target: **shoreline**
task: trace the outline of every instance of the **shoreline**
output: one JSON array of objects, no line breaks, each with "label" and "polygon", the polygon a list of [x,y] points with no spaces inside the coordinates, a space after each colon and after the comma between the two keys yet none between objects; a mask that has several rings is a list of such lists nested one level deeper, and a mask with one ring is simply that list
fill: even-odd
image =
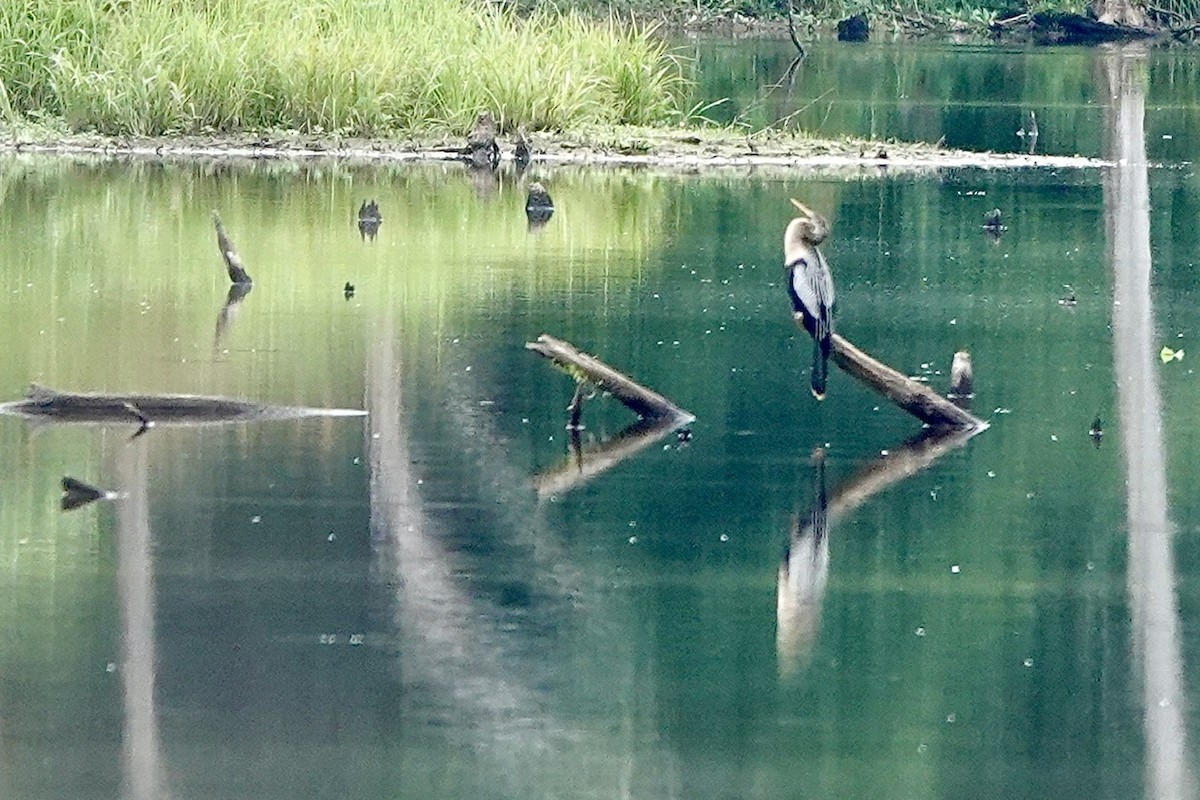
[{"label": "shoreline", "polygon": [[[687,171],[712,169],[798,168],[833,169],[860,168],[942,169],[947,168],[1018,169],[1031,168],[1094,169],[1112,166],[1112,162],[1092,157],[963,151],[916,143],[821,140],[786,135],[764,138],[716,135],[708,131],[637,131],[612,136],[575,138],[537,136],[531,167],[582,166],[634,168],[649,167]],[[171,160],[214,159],[261,161],[305,161],[332,160],[355,163],[462,163],[462,157],[454,151],[458,144],[449,138],[419,141],[387,140],[341,140],[310,138],[216,136],[135,138],[69,137],[0,142],[0,154],[22,154]],[[512,146],[503,146],[501,163],[513,163]]]}]

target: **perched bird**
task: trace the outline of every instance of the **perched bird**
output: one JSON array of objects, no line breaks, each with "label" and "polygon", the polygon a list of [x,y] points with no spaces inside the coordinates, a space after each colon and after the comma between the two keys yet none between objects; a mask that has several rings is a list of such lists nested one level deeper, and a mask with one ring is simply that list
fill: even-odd
[{"label": "perched bird", "polygon": [[477,169],[496,169],[500,159],[500,150],[496,141],[497,127],[495,120],[491,112],[485,110],[478,115],[474,128],[468,136],[466,153],[470,166]]},{"label": "perched bird", "polygon": [[805,328],[814,340],[811,388],[813,394],[819,401],[825,397],[829,357],[833,330],[833,308],[835,300],[833,280],[827,263],[817,247],[827,236],[829,231],[828,223],[823,217],[793,198],[792,203],[802,213],[788,224],[784,237],[785,268],[789,271],[788,291],[792,301],[795,316],[802,319]]},{"label": "perched bird", "polygon": [[227,267],[227,271],[231,281],[235,284],[249,284],[253,281],[246,271],[233,243],[227,234],[219,214],[215,210],[211,213],[216,232],[219,249]]},{"label": "perched bird", "polygon": [[973,395],[973,370],[970,353],[961,349],[954,354],[951,367],[950,388],[947,396],[956,401],[960,400],[967,401],[967,406]]}]

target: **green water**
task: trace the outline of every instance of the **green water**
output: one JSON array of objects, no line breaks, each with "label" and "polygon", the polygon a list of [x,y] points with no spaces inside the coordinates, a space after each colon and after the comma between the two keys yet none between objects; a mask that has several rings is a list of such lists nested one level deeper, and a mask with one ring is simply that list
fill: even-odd
[{"label": "green water", "polygon": [[[1190,477],[1200,452],[1193,371],[1200,183],[1186,168],[1132,169],[1133,190],[1106,182],[1124,171],[771,172],[703,174],[551,168],[481,186],[457,167],[110,162],[18,156],[0,162],[0,399],[16,399],[30,381],[75,390],[219,394],[282,404],[369,409],[368,419],[312,419],[212,427],[39,425],[0,415],[0,798],[739,798],[1190,797],[1200,714],[1200,509]],[[835,233],[823,248],[837,280],[839,331],[865,349],[943,392],[952,352],[969,347],[977,372],[974,408],[992,427],[904,477],[891,471],[921,426],[836,370],[822,404],[807,393],[810,341],[790,322],[780,243],[794,195],[830,215]],[[628,371],[697,416],[690,443],[668,435],[574,485],[565,423],[572,382],[522,345],[546,331]],[[1148,175],[1151,326],[1138,326],[1139,295],[1119,282],[1146,228],[1124,202]],[[219,208],[256,284],[232,309],[208,213]],[[584,450],[616,437],[634,418],[610,398],[586,401]],[[61,513],[58,482],[66,474],[126,493],[120,500]],[[823,446],[830,526],[822,544],[798,535],[817,494],[812,452]],[[545,181],[559,209],[544,230],[530,233],[521,208],[530,177]],[[352,210],[377,197],[385,220],[375,240],[360,239]],[[979,229],[987,209],[1002,207],[1008,230],[996,241]],[[1106,433],[1097,449],[1087,431],[1098,410]],[[1106,219],[1131,221],[1134,231],[1107,232]],[[1162,344],[1186,354],[1164,365]]]},{"label": "green water", "polygon": [[[782,128],[793,126],[823,135],[923,141],[976,151],[1019,152],[1100,157],[1103,148],[1101,120],[1105,97],[1095,77],[1096,51],[1088,48],[924,45],[916,44],[816,42],[789,81],[786,73],[797,52],[790,42],[766,40],[727,41],[702,40],[680,45],[679,52],[694,65],[697,84],[692,103],[719,103],[702,114],[718,123],[740,122],[754,129],[773,123]],[[1195,55],[1187,50],[1161,48],[1147,55],[1147,152],[1152,160],[1195,161],[1200,130],[1200,76]],[[1036,144],[1026,136],[1031,111],[1037,122]]]}]

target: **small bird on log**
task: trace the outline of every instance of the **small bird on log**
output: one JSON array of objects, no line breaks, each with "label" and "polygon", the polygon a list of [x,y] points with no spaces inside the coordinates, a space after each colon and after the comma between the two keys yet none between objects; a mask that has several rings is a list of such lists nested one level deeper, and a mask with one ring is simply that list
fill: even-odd
[{"label": "small bird on log", "polygon": [[467,146],[467,155],[470,166],[477,169],[495,169],[498,165],[500,158],[500,151],[496,140],[497,126],[491,111],[483,111],[478,116],[474,127],[468,137]]},{"label": "small bird on log", "polygon": [[252,279],[246,271],[235,247],[226,232],[218,212],[212,211],[212,217],[216,232],[219,250],[226,264],[229,277],[234,284],[252,284]]},{"label": "small bird on log", "polygon": [[814,340],[811,386],[812,394],[820,401],[825,395],[833,327],[834,285],[827,262],[817,247],[828,236],[829,224],[823,217],[793,198],[791,203],[802,213],[788,224],[784,237],[785,268],[789,271],[788,291],[792,301],[795,316],[801,318],[805,328]]}]

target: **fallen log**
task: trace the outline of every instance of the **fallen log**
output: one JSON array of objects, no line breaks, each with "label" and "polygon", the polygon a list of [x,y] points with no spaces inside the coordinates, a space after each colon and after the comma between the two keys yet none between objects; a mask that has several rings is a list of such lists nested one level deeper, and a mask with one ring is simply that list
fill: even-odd
[{"label": "fallen log", "polygon": [[578,381],[588,381],[601,390],[611,395],[641,417],[647,419],[670,418],[679,426],[695,421],[695,416],[679,407],[663,396],[641,385],[593,356],[583,353],[569,343],[543,333],[536,341],[526,343],[526,348],[552,361]]},{"label": "fallen log", "polygon": [[933,428],[985,429],[988,424],[925,386],[872,357],[858,348],[836,332],[832,337],[832,358],[839,368],[857,379],[871,390],[886,397],[899,407]]},{"label": "fallen log", "polygon": [[29,419],[70,423],[95,424],[138,423],[144,429],[154,425],[197,425],[289,419],[318,416],[325,417],[365,416],[367,412],[356,409],[317,408],[270,405],[227,398],[192,395],[171,395],[105,394],[61,392],[34,384],[28,391],[24,399],[0,404],[0,413],[21,416]]}]

